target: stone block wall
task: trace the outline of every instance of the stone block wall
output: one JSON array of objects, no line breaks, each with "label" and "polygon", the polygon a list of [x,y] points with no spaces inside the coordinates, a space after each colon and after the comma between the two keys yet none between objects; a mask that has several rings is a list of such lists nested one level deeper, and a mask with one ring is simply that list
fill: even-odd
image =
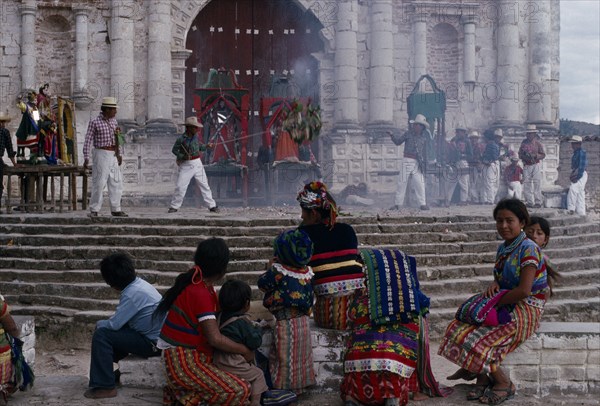
[{"label": "stone block wall", "polygon": [[514,352],[508,355],[503,365],[509,372],[512,380],[516,382],[520,395],[541,397],[557,395],[600,394],[600,325],[596,323],[558,323],[550,322],[542,324],[538,332]]}]

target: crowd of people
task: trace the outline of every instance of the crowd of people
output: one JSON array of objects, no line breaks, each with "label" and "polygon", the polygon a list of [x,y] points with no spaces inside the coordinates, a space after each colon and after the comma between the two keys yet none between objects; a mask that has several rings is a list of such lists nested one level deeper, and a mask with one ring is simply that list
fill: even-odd
[{"label": "crowd of people", "polygon": [[[428,312],[431,301],[420,289],[415,258],[393,248],[360,248],[353,226],[338,221],[338,205],[323,182],[310,182],[297,195],[303,221],[297,228],[283,231],[273,240],[273,255],[257,284],[263,295],[263,305],[272,315],[272,321],[253,321],[248,314],[252,297],[251,287],[243,280],[227,279],[217,292],[215,286],[225,278],[230,257],[229,247],[224,239],[212,237],[199,242],[194,257],[194,265],[175,279],[173,286],[162,295],[150,284],[137,276],[132,259],[126,253],[113,253],[100,262],[101,275],[108,286],[121,293],[115,313],[108,319],[98,321],[92,340],[89,382],[85,397],[96,399],[116,397],[121,373],[112,365],[130,354],[146,357],[162,356],[166,379],[163,391],[163,404],[282,405],[296,401],[298,395],[316,383],[311,342],[311,316],[318,327],[349,332],[343,358],[343,377],[339,392],[345,406],[370,405],[406,405],[408,401],[447,396],[453,389],[438,384],[430,363]],[[526,206],[520,199],[502,199],[493,210],[497,231],[503,240],[498,249],[490,285],[460,306],[455,319],[448,326],[437,352],[460,367],[449,379],[476,380],[466,398],[495,406],[514,396],[516,387],[501,367],[503,359],[529,338],[538,327],[545,303],[559,274],[542,251],[550,238],[550,227],[546,219],[529,216]],[[19,335],[1,297],[0,325],[8,337]],[[274,335],[267,356],[259,351],[266,329]]]}]

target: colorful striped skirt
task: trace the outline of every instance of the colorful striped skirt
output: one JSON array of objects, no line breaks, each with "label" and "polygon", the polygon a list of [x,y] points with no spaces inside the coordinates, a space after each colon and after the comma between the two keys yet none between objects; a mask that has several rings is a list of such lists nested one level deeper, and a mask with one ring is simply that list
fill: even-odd
[{"label": "colorful striped skirt", "polygon": [[274,329],[273,336],[273,343],[269,355],[269,367],[274,388],[279,389],[284,389],[299,392],[303,389],[316,383],[313,362],[311,335],[309,324],[309,315],[288,319],[278,320]]},{"label": "colorful striped skirt", "polygon": [[204,402],[209,404],[238,406],[244,404],[250,396],[250,387],[248,383],[234,375],[218,369],[212,362],[212,358],[196,350],[182,347],[175,347],[163,350],[163,358],[166,371],[167,383],[163,391],[163,405],[171,405],[178,402],[186,406],[197,405]]},{"label": "colorful striped skirt", "polygon": [[453,320],[447,328],[438,353],[459,366],[469,371],[477,374],[495,372],[508,353],[512,352],[524,342],[537,330],[543,310],[521,302],[516,305],[512,314],[512,322],[496,326],[476,326]]},{"label": "colorful striped skirt", "polygon": [[313,315],[315,323],[318,327],[323,328],[339,330],[345,330],[349,329],[348,322],[348,311],[354,296],[354,292],[344,296],[324,295],[317,295],[313,310]]}]

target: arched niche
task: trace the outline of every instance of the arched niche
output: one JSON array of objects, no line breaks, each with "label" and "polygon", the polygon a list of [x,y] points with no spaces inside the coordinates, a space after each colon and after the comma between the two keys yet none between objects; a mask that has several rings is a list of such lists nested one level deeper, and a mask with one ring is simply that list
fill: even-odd
[{"label": "arched niche", "polygon": [[459,70],[459,65],[460,53],[457,30],[453,25],[444,22],[433,26],[427,36],[427,71],[435,80],[438,86],[446,92],[446,98],[450,101],[457,100],[458,96]]}]

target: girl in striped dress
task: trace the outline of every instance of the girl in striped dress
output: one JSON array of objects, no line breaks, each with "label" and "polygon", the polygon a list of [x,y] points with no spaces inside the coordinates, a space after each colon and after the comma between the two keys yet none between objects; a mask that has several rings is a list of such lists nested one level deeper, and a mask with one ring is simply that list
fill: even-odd
[{"label": "girl in striped dress", "polygon": [[263,305],[274,315],[277,321],[274,329],[272,346],[269,355],[269,368],[274,388],[290,390],[299,393],[305,388],[315,384],[312,353],[311,332],[309,326],[310,315],[314,296],[311,281],[313,274],[311,267],[307,266],[313,252],[313,245],[308,235],[303,231],[296,229],[283,232],[273,241],[274,257],[269,268],[258,280],[258,286],[264,293]]},{"label": "girl in striped dress", "polygon": [[513,351],[529,338],[538,327],[545,303],[548,287],[546,266],[540,248],[528,238],[523,230],[529,222],[529,215],[523,202],[517,199],[505,199],[498,203],[493,212],[497,230],[504,241],[498,249],[493,274],[494,280],[484,292],[485,297],[491,297],[503,290],[507,291],[497,305],[509,305],[512,309],[510,322],[493,326],[468,324],[454,319],[447,328],[438,353],[458,365],[460,369],[448,379],[477,379],[476,383],[467,395],[467,400],[477,400],[485,404],[497,405],[514,396],[516,388],[500,366],[507,354]]}]

